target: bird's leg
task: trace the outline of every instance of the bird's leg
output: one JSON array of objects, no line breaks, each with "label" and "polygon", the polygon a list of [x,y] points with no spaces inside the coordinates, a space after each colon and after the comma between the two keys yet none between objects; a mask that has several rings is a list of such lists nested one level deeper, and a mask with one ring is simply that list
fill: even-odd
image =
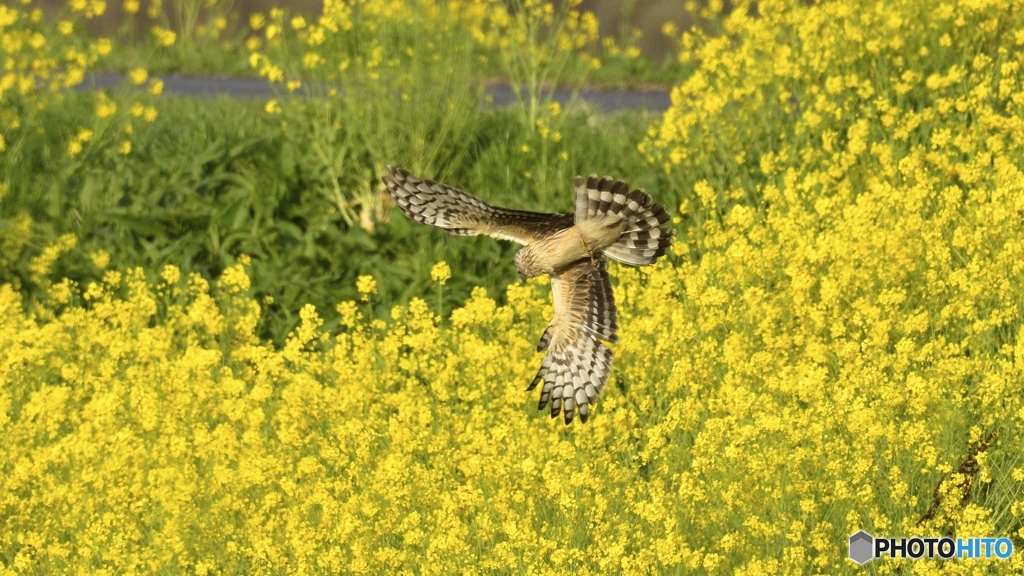
[{"label": "bird's leg", "polygon": [[580,241],[583,248],[589,255],[591,260],[592,265],[597,267],[596,258],[592,249],[587,245],[582,236],[580,236]]}]

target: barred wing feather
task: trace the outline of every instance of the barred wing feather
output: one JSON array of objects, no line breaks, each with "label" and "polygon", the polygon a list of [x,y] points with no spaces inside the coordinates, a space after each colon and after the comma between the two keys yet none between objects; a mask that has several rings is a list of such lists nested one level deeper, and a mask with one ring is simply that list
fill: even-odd
[{"label": "barred wing feather", "polygon": [[445,229],[449,234],[465,236],[486,235],[527,245],[561,230],[573,226],[573,213],[560,214],[542,213],[497,207],[461,190],[431,180],[417,178],[404,169],[388,166],[388,174],[382,177],[390,196],[406,216],[417,222]]},{"label": "barred wing feather", "polygon": [[571,423],[577,410],[583,423],[587,421],[591,405],[595,403],[609,376],[613,356],[611,351],[602,341],[617,342],[617,316],[611,284],[603,258],[593,262],[585,258],[550,276],[554,302],[554,317],[541,338],[538,349],[548,351],[536,376],[528,390],[543,382],[538,408],[542,410],[550,403],[551,416],[556,417],[561,411],[567,424]]}]

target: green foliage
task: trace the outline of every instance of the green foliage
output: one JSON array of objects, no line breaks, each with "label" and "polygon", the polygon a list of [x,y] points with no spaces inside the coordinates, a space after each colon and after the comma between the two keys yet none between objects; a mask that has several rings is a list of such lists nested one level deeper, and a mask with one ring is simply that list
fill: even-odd
[{"label": "green foliage", "polygon": [[[391,155],[395,164],[414,165],[418,162],[392,140],[384,151],[370,151],[355,122],[339,122],[330,129],[345,152],[325,157],[317,134],[325,134],[324,120],[339,104],[318,100],[292,103],[282,115],[267,114],[261,102],[154,98],[143,107],[160,111],[152,122],[130,116],[131,103],[125,95],[67,94],[31,117],[37,131],[10,146],[0,163],[9,190],[0,201],[0,217],[7,240],[14,239],[18,218],[31,217],[32,225],[24,242],[5,250],[0,283],[14,281],[33,295],[41,295],[30,269],[31,260],[63,234],[74,233],[80,241],[56,261],[51,277],[68,277],[84,285],[103,274],[90,260],[101,249],[121,271],[140,265],[153,279],[167,263],[212,279],[244,253],[252,257],[251,275],[254,295],[274,299],[261,321],[260,334],[281,343],[297,322],[300,306],[312,302],[330,326],[336,324],[336,303],[357,298],[355,278],[369,274],[378,280],[377,314],[386,318],[392,306],[421,295],[436,300],[429,270],[437,261],[448,261],[454,272],[443,293],[447,310],[466,299],[473,286],[482,286],[495,296],[517,278],[510,259],[517,246],[487,238],[449,238],[444,232],[412,223],[386,206],[371,231],[345,218],[332,191],[367,190],[380,199],[379,163]],[[451,132],[434,144],[437,149],[463,150],[449,156],[445,167],[422,172],[422,176],[444,180],[500,205],[556,211],[571,210],[571,177],[600,170],[648,188],[671,205],[675,200],[659,194],[660,179],[634,148],[653,116],[636,112],[608,116],[580,111],[563,112],[554,120],[562,134],[559,143],[524,128],[513,111],[471,111],[461,132]],[[79,154],[70,156],[66,149],[83,126],[94,132]],[[114,117],[99,120],[93,110],[101,102],[121,102]],[[128,155],[119,151],[128,124],[132,125]]]}]

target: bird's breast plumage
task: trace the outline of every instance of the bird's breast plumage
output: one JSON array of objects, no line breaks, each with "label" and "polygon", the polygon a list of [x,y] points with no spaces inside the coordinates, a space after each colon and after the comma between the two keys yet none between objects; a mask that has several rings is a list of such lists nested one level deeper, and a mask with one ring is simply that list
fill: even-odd
[{"label": "bird's breast plumage", "polygon": [[537,240],[521,250],[523,254],[517,261],[522,262],[527,269],[519,271],[528,277],[558,272],[577,261],[591,256],[580,228],[573,226],[554,233],[544,238]]}]

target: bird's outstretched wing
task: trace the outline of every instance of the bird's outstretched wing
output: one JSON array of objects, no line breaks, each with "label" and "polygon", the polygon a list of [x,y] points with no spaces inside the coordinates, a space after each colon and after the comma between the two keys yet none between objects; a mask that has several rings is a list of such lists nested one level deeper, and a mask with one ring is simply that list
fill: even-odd
[{"label": "bird's outstretched wing", "polygon": [[577,408],[583,423],[588,419],[590,406],[595,403],[609,376],[613,356],[611,351],[602,341],[617,343],[617,315],[611,283],[602,258],[595,262],[585,258],[550,276],[554,305],[554,317],[542,336],[537,350],[548,350],[540,368],[528,391],[543,382],[538,408],[542,410],[551,401],[551,416],[555,417],[563,411],[566,424],[570,424]]},{"label": "bird's outstretched wing", "polygon": [[390,196],[406,216],[417,222],[445,229],[449,234],[465,236],[486,235],[527,245],[559,230],[571,227],[575,221],[572,213],[552,214],[509,209],[493,206],[470,194],[447,185],[429,180],[417,178],[404,169],[388,166],[388,174],[381,177]]}]

